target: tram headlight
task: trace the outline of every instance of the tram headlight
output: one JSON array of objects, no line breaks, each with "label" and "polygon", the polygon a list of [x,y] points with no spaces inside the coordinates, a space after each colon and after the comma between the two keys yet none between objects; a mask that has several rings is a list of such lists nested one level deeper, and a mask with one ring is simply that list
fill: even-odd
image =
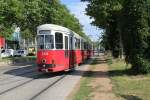
[{"label": "tram headlight", "polygon": [[44,59],[43,58],[42,63],[46,63],[46,59]]}]

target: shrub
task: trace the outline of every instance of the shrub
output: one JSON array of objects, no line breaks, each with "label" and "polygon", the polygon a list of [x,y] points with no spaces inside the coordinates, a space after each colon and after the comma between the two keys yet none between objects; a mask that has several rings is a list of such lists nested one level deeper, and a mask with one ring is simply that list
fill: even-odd
[{"label": "shrub", "polygon": [[131,62],[135,64],[132,64],[132,68],[133,71],[137,73],[150,73],[150,61],[147,59],[142,58],[144,57],[136,56],[133,60],[133,62]]}]

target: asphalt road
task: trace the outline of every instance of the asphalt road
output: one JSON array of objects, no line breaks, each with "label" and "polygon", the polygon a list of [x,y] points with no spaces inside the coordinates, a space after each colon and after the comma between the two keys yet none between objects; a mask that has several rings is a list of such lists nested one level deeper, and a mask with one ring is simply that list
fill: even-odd
[{"label": "asphalt road", "polygon": [[66,98],[74,88],[75,86],[78,82],[89,65],[89,63],[91,63],[93,58],[89,60],[88,59],[87,63],[80,66],[76,68],[77,69],[73,72],[68,73],[68,72],[51,73],[45,74],[37,72],[36,67],[35,65],[31,65],[15,66],[4,66],[6,67],[1,66],[0,69],[0,100],[65,100]]}]

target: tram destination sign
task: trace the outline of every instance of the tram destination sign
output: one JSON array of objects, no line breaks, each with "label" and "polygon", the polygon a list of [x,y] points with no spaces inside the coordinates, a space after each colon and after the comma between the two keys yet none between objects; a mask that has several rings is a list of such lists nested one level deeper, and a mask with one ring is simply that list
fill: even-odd
[{"label": "tram destination sign", "polygon": [[52,32],[49,30],[41,30],[40,29],[39,34],[50,34]]}]

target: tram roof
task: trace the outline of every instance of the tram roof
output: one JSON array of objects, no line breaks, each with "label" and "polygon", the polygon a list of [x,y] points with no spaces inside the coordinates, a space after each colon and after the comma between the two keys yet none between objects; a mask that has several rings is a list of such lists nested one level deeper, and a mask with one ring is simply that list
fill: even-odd
[{"label": "tram roof", "polygon": [[80,35],[74,32],[73,31],[74,36],[78,38],[82,38]]},{"label": "tram roof", "polygon": [[69,29],[65,27],[53,24],[44,24],[37,27],[38,30],[50,30],[61,31],[69,33],[73,33],[74,32]]},{"label": "tram roof", "polygon": [[65,27],[59,25],[53,24],[44,24],[37,27],[38,30],[52,30],[59,31],[66,32],[71,35],[73,35],[78,38],[82,38],[80,35],[69,29]]}]

